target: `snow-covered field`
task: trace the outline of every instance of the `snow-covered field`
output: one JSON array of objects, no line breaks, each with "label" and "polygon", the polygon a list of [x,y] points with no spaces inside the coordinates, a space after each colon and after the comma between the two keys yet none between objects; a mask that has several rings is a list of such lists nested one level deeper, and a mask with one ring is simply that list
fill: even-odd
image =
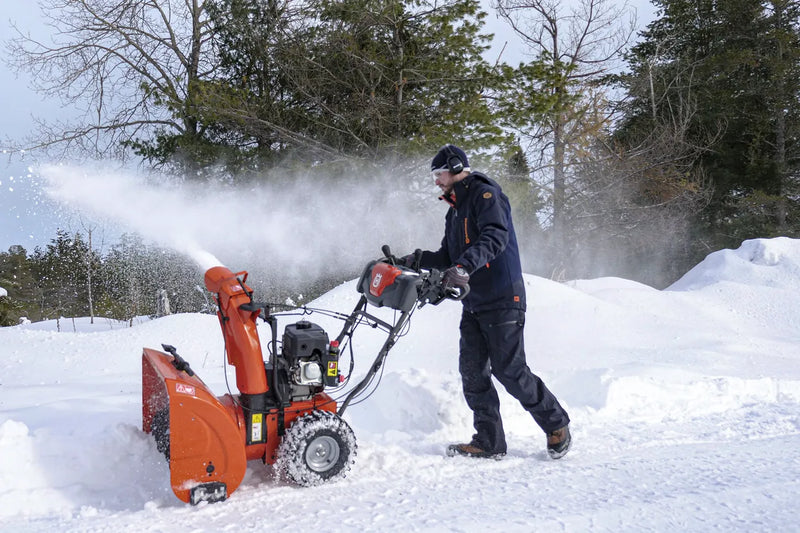
[{"label": "snow-covered field", "polygon": [[[664,292],[618,278],[559,283],[527,276],[529,303],[526,340],[529,363],[567,407],[573,420],[574,448],[562,461],[548,460],[543,434],[513,399],[501,392],[510,454],[502,461],[444,457],[446,444],[471,438],[471,417],[462,399],[456,367],[460,305],[450,302],[416,312],[409,331],[390,354],[380,388],[365,402],[351,407],[345,415],[360,441],[356,465],[344,482],[302,489],[273,478],[271,468],[252,461],[242,486],[226,502],[192,507],[177,500],[170,490],[167,464],[140,428],[140,348],[172,343],[219,396],[226,392],[222,341],[215,316],[188,314],[138,322],[132,327],[100,319],[90,326],[85,319],[43,323],[0,328],[0,531],[24,531],[432,531],[798,531],[800,490],[800,240],[780,239],[746,241],[739,249],[716,252]],[[365,371],[384,337],[364,327],[355,333],[356,371]],[[349,281],[310,305],[348,313],[358,299],[354,283]],[[310,318],[335,335],[342,325],[334,320],[314,314]]]}]

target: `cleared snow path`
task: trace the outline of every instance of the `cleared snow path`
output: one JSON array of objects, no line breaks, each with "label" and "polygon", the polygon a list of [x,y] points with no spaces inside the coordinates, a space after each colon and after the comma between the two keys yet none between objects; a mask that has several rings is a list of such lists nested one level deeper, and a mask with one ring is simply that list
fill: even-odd
[{"label": "cleared snow path", "polygon": [[[109,484],[100,491],[91,491],[77,479],[58,491],[66,499],[73,492],[78,513],[38,520],[18,517],[2,524],[2,531],[66,531],[111,532],[316,530],[333,531],[476,531],[491,527],[500,531],[793,531],[798,523],[796,504],[800,474],[800,418],[796,404],[749,405],[734,412],[688,420],[680,424],[576,425],[576,448],[561,461],[549,461],[538,437],[529,451],[521,448],[525,440],[512,434],[510,453],[503,461],[448,458],[430,453],[419,454],[402,447],[362,441],[358,464],[349,479],[333,485],[308,488],[293,487],[271,477],[271,469],[251,463],[245,483],[228,502],[191,508],[177,501],[166,489],[167,467],[131,427],[118,427],[120,445],[128,439],[128,450],[120,452],[132,462],[117,462],[109,472]],[[160,465],[145,478],[131,448]],[[793,434],[776,434],[777,428]],[[126,467],[137,473],[126,476]]]}]

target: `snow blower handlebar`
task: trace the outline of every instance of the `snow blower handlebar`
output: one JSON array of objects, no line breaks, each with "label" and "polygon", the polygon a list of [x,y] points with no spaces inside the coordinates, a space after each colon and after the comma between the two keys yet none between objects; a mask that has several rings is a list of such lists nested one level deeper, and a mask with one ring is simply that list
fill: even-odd
[{"label": "snow blower handlebar", "polygon": [[446,299],[461,301],[467,296],[470,290],[469,286],[459,287],[452,287],[444,283],[444,273],[434,268],[424,272],[420,267],[423,252],[420,248],[415,250],[410,264],[404,262],[393,255],[389,246],[385,244],[380,248],[385,257],[383,261],[403,269],[410,269],[420,275],[420,282],[417,291],[417,299],[420,308],[428,303],[435,305]]},{"label": "snow blower handlebar", "polygon": [[443,283],[444,279],[444,272],[436,270],[431,270],[429,274],[424,278],[419,290],[419,307],[423,306],[427,303],[437,305],[446,299],[461,301],[469,294],[470,290],[469,286],[459,287],[448,286]]},{"label": "snow blower handlebar", "polygon": [[366,389],[382,366],[389,352],[401,334],[413,313],[413,309],[404,310],[395,323],[391,325],[369,314],[365,310],[368,300],[363,294],[353,312],[347,320],[343,329],[339,336],[340,341],[347,336],[351,336],[360,319],[364,317],[381,325],[388,328],[388,336],[364,378],[349,392],[338,408],[337,415],[342,416],[352,400]]},{"label": "snow blower handlebar", "polygon": [[[434,269],[429,271],[415,270],[401,266],[396,266],[397,260],[392,254],[387,244],[382,247],[385,258],[368,263],[358,283],[357,290],[363,294],[354,310],[346,320],[343,328],[337,339],[340,344],[346,337],[351,336],[363,317],[387,329],[388,336],[366,375],[349,393],[338,409],[338,415],[342,415],[352,400],[366,389],[382,366],[389,352],[404,331],[415,308],[420,308],[429,303],[437,305],[446,299],[461,300],[469,293],[469,287],[455,288],[446,286],[443,281],[444,273]],[[380,307],[387,307],[402,312],[393,324],[390,324],[366,312],[367,303]],[[415,264],[419,263],[422,252],[418,249],[415,253]]]}]

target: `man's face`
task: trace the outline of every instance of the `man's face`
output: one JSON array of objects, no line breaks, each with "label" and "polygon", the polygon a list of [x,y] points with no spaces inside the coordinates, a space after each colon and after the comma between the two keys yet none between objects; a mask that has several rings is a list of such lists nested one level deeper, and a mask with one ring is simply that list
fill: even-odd
[{"label": "man's face", "polygon": [[445,195],[451,194],[454,185],[456,181],[455,176],[457,176],[444,169],[437,169],[432,172],[434,177],[435,184],[440,188]]}]

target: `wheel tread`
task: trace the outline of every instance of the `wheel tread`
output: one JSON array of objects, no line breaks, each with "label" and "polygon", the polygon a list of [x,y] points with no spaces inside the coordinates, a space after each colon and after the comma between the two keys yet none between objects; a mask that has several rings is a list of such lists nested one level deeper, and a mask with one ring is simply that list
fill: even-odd
[{"label": "wheel tread", "polygon": [[[357,445],[354,433],[347,423],[337,415],[331,412],[317,410],[297,418],[287,430],[278,448],[276,463],[276,468],[281,475],[291,481],[302,486],[314,486],[339,480],[345,477],[355,460],[357,453]],[[328,435],[334,437],[340,445],[340,456],[335,466],[329,470],[322,472],[317,472],[311,469],[305,460],[305,453],[309,444],[319,435]]]}]

